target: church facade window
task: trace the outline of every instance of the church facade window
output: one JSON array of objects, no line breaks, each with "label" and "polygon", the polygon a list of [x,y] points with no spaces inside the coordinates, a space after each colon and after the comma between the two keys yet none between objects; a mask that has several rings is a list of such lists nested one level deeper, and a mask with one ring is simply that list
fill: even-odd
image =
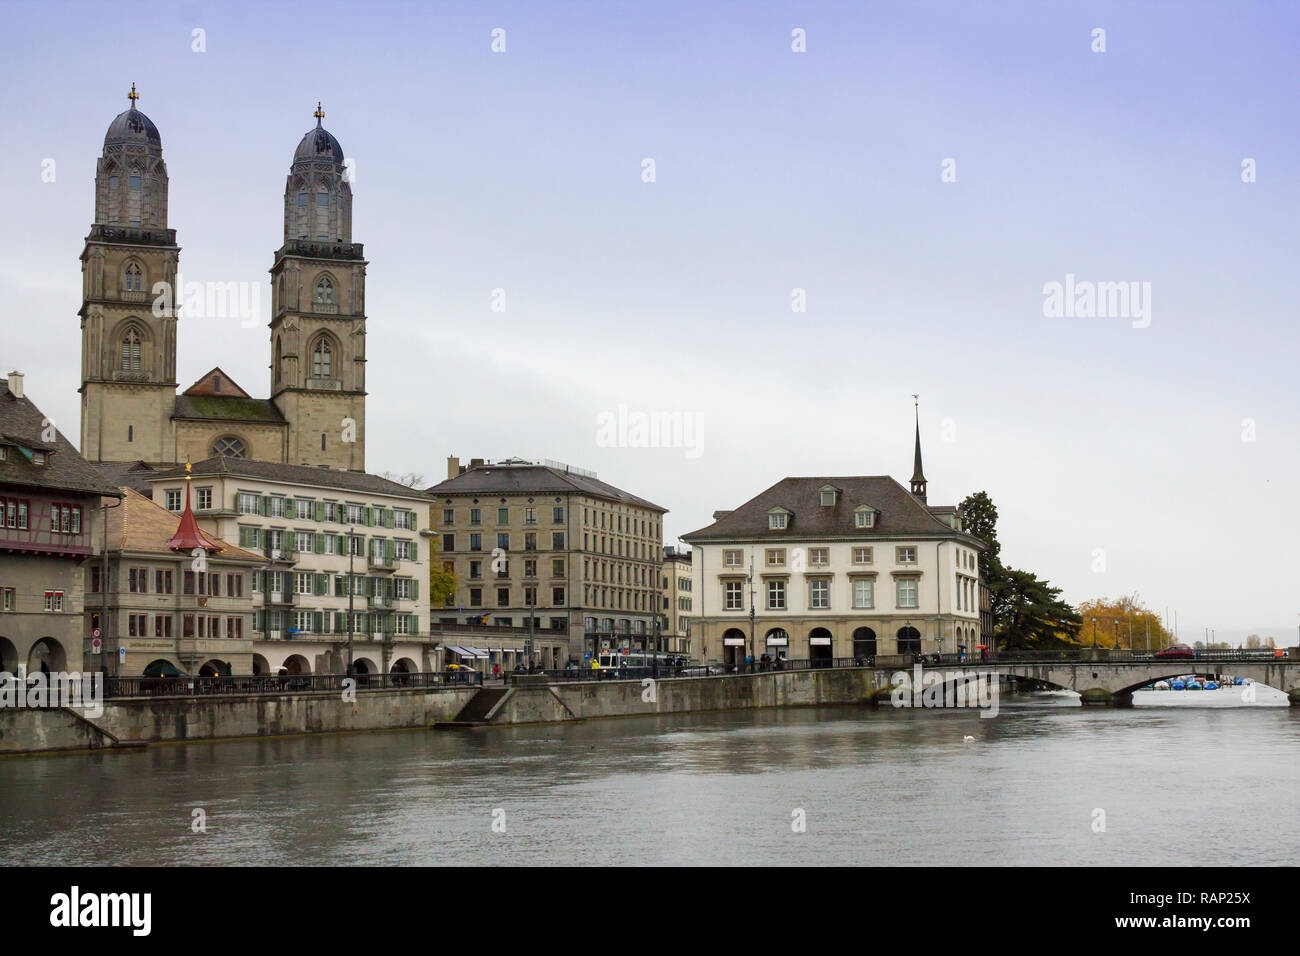
[{"label": "church facade window", "polygon": [[318,305],[331,305],[335,304],[333,281],[327,276],[323,276],[316,282],[314,297],[314,303]]},{"label": "church facade window", "polygon": [[122,337],[121,346],[120,369],[126,372],[140,372],[142,368],[142,341],[138,330],[134,328],[129,328]]},{"label": "church facade window", "polygon": [[312,377],[317,378],[333,378],[332,351],[329,340],[325,336],[321,336],[316,341],[312,351]]},{"label": "church facade window", "polygon": [[141,267],[136,263],[130,263],[125,270],[125,291],[141,291],[143,278]]},{"label": "church facade window", "polygon": [[232,436],[225,436],[215,441],[213,447],[213,455],[218,456],[236,458],[246,458],[246,450],[244,444],[239,438]]}]

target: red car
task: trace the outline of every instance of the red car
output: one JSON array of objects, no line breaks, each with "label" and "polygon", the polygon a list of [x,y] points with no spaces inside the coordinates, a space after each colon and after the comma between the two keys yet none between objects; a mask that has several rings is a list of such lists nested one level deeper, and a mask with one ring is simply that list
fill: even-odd
[{"label": "red car", "polygon": [[1158,652],[1153,655],[1153,659],[1193,659],[1195,656],[1195,651],[1187,645],[1183,644],[1174,644],[1167,648]]}]

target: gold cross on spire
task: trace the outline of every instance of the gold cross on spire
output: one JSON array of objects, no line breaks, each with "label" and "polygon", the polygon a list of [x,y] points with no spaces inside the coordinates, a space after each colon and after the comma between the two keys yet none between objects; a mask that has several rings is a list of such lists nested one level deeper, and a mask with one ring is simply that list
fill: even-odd
[{"label": "gold cross on spire", "polygon": [[135,83],[132,83],[131,90],[128,95],[128,99],[131,101],[131,105],[134,109],[135,101],[140,98],[138,93],[136,91]]},{"label": "gold cross on spire", "polygon": [[320,122],[325,115],[319,100],[316,110],[313,115],[318,121],[318,126],[322,125]]}]

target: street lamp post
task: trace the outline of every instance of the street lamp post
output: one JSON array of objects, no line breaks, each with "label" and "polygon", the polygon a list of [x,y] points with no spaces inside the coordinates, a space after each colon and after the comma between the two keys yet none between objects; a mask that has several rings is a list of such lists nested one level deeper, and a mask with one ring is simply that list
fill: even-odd
[{"label": "street lamp post", "polygon": [[354,537],[355,527],[350,525],[348,543],[349,559],[348,604],[347,649],[346,675],[351,677],[354,669],[354,651],[353,642],[355,585],[354,566],[355,551],[354,546]]},{"label": "street lamp post", "polygon": [[1093,627],[1093,647],[1094,653],[1097,649],[1096,630],[1097,621],[1097,617],[1093,616],[1091,620]]},{"label": "street lamp post", "polygon": [[748,659],[752,662],[754,650],[756,618],[755,611],[753,576],[753,557],[751,552],[751,559],[748,578],[750,603],[749,616],[750,620],[749,647]]}]

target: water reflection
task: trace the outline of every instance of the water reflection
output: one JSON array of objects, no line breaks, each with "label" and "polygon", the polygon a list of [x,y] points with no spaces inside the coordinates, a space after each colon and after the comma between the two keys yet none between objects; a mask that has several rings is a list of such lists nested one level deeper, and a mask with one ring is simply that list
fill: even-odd
[{"label": "water reflection", "polygon": [[[1235,847],[1234,855],[1214,862],[1288,863],[1295,815],[1281,813],[1300,784],[1300,719],[1293,709],[1081,708],[1056,699],[1004,698],[1001,717],[981,720],[975,712],[832,708],[599,721],[575,725],[450,732],[381,733],[155,747],[139,753],[0,760],[0,813],[7,822],[0,850],[3,863],[259,864],[868,863],[1114,864],[1207,862],[1179,851],[1193,831],[1201,844]],[[207,833],[190,831],[193,810],[206,812]],[[1107,832],[1092,832],[1092,811],[1106,810]],[[806,813],[807,832],[792,833],[792,813]],[[491,829],[496,809],[505,811],[505,833]]]}]

